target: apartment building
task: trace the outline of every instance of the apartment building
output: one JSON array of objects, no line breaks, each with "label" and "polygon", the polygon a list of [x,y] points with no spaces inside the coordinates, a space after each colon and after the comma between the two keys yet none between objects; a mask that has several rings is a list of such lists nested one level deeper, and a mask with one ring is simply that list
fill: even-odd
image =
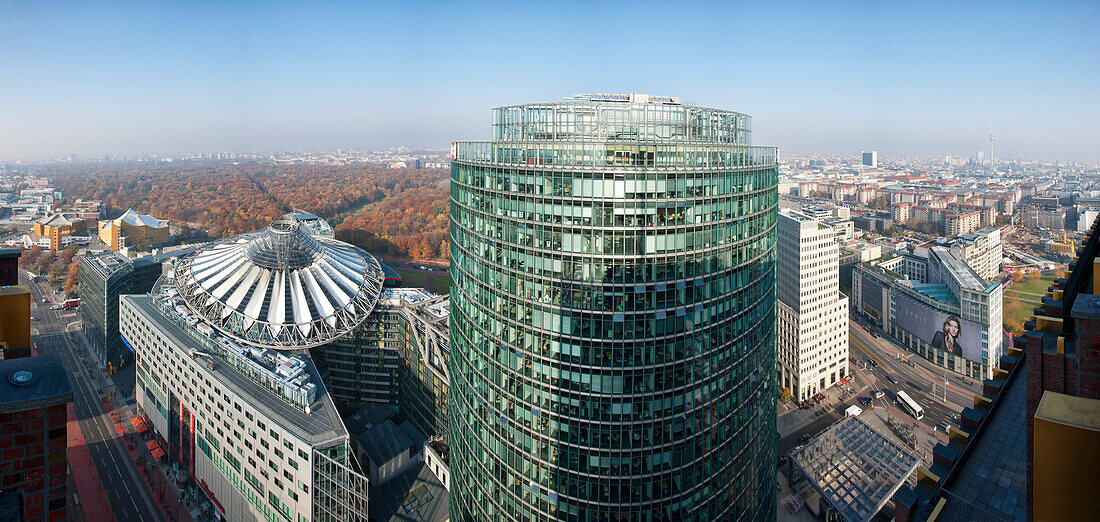
[{"label": "apartment building", "polygon": [[778,250],[777,261],[779,336],[778,340],[779,358],[778,378],[780,387],[788,389],[796,400],[803,400],[839,382],[848,374],[848,298],[839,291],[839,247],[833,229],[800,212],[785,209],[778,218]]}]

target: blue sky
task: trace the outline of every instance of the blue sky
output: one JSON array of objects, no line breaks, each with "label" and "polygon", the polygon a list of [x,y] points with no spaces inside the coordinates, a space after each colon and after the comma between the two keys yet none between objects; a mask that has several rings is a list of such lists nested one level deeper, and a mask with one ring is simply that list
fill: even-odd
[{"label": "blue sky", "polygon": [[455,139],[488,139],[492,106],[553,100],[581,92],[643,92],[676,96],[699,104],[742,111],[754,117],[754,143],[780,146],[783,151],[853,153],[874,148],[884,156],[916,154],[973,154],[985,141],[991,119],[996,131],[998,157],[1100,161],[1100,2],[992,2],[986,3],[850,2],[824,3],[532,2],[468,3],[420,2],[350,3],[204,2],[65,3],[0,0],[0,161],[67,154],[115,154],[306,149],[402,145],[439,147]]}]

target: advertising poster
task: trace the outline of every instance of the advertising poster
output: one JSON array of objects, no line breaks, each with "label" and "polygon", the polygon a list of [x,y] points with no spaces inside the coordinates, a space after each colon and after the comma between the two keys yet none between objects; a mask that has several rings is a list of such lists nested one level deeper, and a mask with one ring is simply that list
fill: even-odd
[{"label": "advertising poster", "polygon": [[957,316],[934,310],[900,294],[896,299],[895,322],[898,326],[928,343],[934,348],[977,362],[981,362],[981,326],[977,323],[962,319]]}]

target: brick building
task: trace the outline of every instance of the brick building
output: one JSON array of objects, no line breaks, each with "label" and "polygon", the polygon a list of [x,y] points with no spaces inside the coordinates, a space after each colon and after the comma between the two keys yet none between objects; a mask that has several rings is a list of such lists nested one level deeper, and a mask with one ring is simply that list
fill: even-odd
[{"label": "brick building", "polygon": [[67,409],[73,398],[73,389],[59,355],[47,355],[0,361],[0,493],[17,496],[21,519],[28,521],[55,521],[67,519]]},{"label": "brick building", "polygon": [[1100,228],[1094,223],[1066,277],[1056,279],[1032,317],[1025,325],[1025,335],[1016,341],[1023,344],[1029,363],[1027,377],[1027,464],[1029,519],[1100,520],[1100,503],[1093,498],[1083,502],[1079,492],[1100,488],[1100,420],[1100,258]]}]

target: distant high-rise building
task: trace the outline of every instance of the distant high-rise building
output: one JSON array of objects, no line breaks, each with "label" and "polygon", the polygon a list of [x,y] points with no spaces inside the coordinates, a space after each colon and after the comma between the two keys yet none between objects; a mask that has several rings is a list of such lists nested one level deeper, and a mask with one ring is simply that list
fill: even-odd
[{"label": "distant high-rise building", "polygon": [[789,389],[796,400],[804,400],[837,383],[848,375],[848,298],[839,291],[839,250],[835,230],[799,212],[784,210],[778,217],[777,268],[778,292],[778,357],[779,387]]},{"label": "distant high-rise building", "polygon": [[871,152],[864,151],[862,154],[862,165],[867,166],[874,168],[878,168],[878,160],[877,151],[869,151]]},{"label": "distant high-rise building", "polygon": [[639,94],[593,94],[561,102],[496,108],[492,142],[459,142],[452,145],[452,268],[448,416],[453,520],[751,520],[771,518],[775,508],[775,250],[778,176],[775,147],[750,147],[749,115],[684,105],[677,98]]}]

